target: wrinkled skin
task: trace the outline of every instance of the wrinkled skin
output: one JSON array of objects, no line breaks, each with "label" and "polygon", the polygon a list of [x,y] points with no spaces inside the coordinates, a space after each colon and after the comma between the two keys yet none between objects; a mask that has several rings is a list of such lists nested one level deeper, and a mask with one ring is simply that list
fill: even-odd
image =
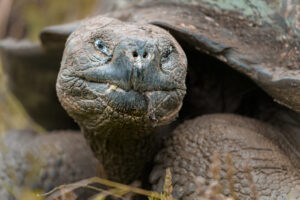
[{"label": "wrinkled skin", "polygon": [[[298,70],[289,67],[297,67],[297,30],[295,21],[287,26],[294,29],[287,34],[283,31],[280,21],[272,21],[277,16],[284,16],[284,20],[291,16],[283,10],[261,15],[268,8],[254,0],[248,4],[240,2],[217,1],[213,4],[198,0],[198,7],[187,4],[179,6],[166,4],[151,7],[147,6],[110,15],[125,21],[133,21],[146,24],[151,22],[168,30],[178,41],[186,53],[189,62],[187,95],[182,103],[185,90],[186,58],[181,48],[170,34],[162,29],[154,26],[126,22],[100,17],[87,21],[70,36],[67,43],[57,84],[57,90],[61,103],[67,111],[79,124],[95,155],[103,164],[108,178],[126,183],[136,179],[141,179],[146,182],[153,165],[152,157],[157,154],[150,178],[150,182],[155,190],[161,191],[165,170],[168,166],[172,171],[174,183],[174,196],[183,199],[192,199],[200,195],[198,190],[199,180],[203,180],[200,186],[205,186],[211,179],[208,168],[212,162],[211,156],[218,152],[223,162],[229,152],[236,172],[233,176],[235,193],[242,199],[250,199],[252,186],[247,177],[246,165],[251,168],[254,184],[259,196],[263,199],[298,199],[299,189],[299,139],[299,114],[293,111],[299,111],[298,78]],[[247,88],[243,80],[221,70],[220,62],[206,62],[207,54],[219,59],[251,78],[268,93],[266,103],[260,94],[244,95],[257,86],[252,82]],[[179,119],[182,124],[175,129],[160,151],[160,140],[170,130],[160,128],[175,119],[183,103]],[[222,165],[221,180],[226,184],[226,170]],[[209,115],[198,118],[194,116],[222,112],[235,114]],[[42,40],[54,46],[53,41],[42,36]],[[290,109],[274,104],[274,99]],[[235,13],[236,7],[243,8],[241,13]],[[68,31],[68,28],[59,27],[60,32]],[[206,52],[204,57],[194,51]],[[287,77],[294,78],[281,81],[276,81]],[[249,13],[249,8],[259,14]],[[223,13],[219,10],[229,10],[229,13]],[[249,117],[259,119],[264,122],[247,118]],[[249,15],[255,22],[248,21]],[[295,47],[293,51],[288,52],[290,47]],[[228,187],[223,193],[228,194]]]},{"label": "wrinkled skin", "polygon": [[[214,50],[213,46],[217,47],[218,54],[222,47],[236,49],[246,49],[238,55],[232,55],[225,56],[231,61],[230,65],[243,73],[247,74],[266,90],[280,103],[296,111],[300,111],[299,98],[299,82],[297,77],[299,73],[298,65],[299,45],[299,13],[300,4],[298,0],[276,0],[272,1],[262,0],[233,1],[227,0],[149,0],[107,0],[100,3],[95,7],[95,11],[92,15],[107,13],[106,15],[128,21],[135,21],[141,23],[160,22],[156,25],[162,26],[168,30],[177,29],[184,29],[182,37],[187,40],[195,34],[200,34],[203,43],[207,39],[211,40],[208,51]],[[4,69],[9,78],[9,87],[23,105],[33,119],[48,130],[67,129],[76,127],[60,106],[55,93],[55,84],[66,36],[60,38],[60,34],[70,31],[66,24],[56,28],[50,37],[42,31],[41,38],[41,47],[25,47],[14,43],[0,44]],[[34,77],[24,83],[23,77]],[[200,51],[206,51],[207,49],[202,46]],[[54,51],[47,52],[43,49],[51,49]],[[172,12],[165,12],[165,10],[172,10]],[[192,41],[194,47],[198,45]],[[215,42],[222,44],[215,46]],[[230,40],[226,41],[228,34]],[[56,121],[59,115],[60,120]],[[35,102],[30,101],[35,98]],[[234,66],[236,64],[241,66]]]},{"label": "wrinkled skin", "polygon": [[155,135],[149,134],[156,128],[169,123],[175,119],[181,107],[185,91],[185,81],[187,62],[184,52],[175,40],[165,30],[149,25],[140,25],[125,23],[108,18],[98,17],[89,21],[71,35],[66,44],[62,65],[57,82],[57,92],[62,105],[81,127],[96,156],[107,170],[108,176],[112,179],[128,183],[140,177],[146,164],[150,162],[157,149]]},{"label": "wrinkled skin", "polygon": [[[162,191],[165,169],[170,167],[172,170],[174,191],[173,197],[186,200],[198,198],[205,185],[215,180],[211,173],[211,169],[214,157],[216,154],[220,160],[220,170],[219,174],[223,188],[225,194],[230,194],[230,180],[228,177],[228,169],[233,166],[233,175],[234,191],[240,199],[254,199],[253,186],[259,199],[287,199],[288,195],[290,199],[299,199],[300,183],[300,171],[291,161],[278,145],[285,138],[282,138],[282,132],[268,124],[252,119],[237,115],[227,114],[214,114],[210,115],[205,115],[192,120],[187,120],[174,131],[172,137],[168,140],[164,149],[159,152],[155,159],[156,165],[151,174],[150,180],[153,185],[155,190]],[[253,180],[252,182],[249,178],[249,173]],[[227,161],[229,156],[232,161]]]},{"label": "wrinkled skin", "polygon": [[[173,37],[163,30],[150,25],[144,25],[122,22],[108,18],[98,17],[87,22],[79,29],[74,32],[67,41],[61,68],[57,83],[57,92],[62,105],[80,126],[95,155],[103,165],[110,179],[127,183],[145,177],[145,168],[156,153],[159,146],[155,132],[160,127],[171,122],[177,115],[181,107],[185,90],[186,58],[182,50]],[[217,152],[232,154],[235,168],[241,170],[242,175],[235,174],[234,179],[239,184],[234,187],[238,196],[242,198],[250,198],[251,192],[249,192],[250,184],[247,180],[242,164],[250,159],[250,167],[253,167],[253,174],[259,194],[264,198],[276,199],[280,197],[286,199],[288,195],[293,194],[299,190],[299,168],[297,158],[292,162],[287,154],[295,153],[288,148],[281,131],[266,124],[234,115],[219,115],[193,120],[176,129],[156,158],[156,165],[150,177],[151,182],[156,190],[161,190],[164,177],[164,171],[168,166],[173,172],[175,189],[174,193],[175,197],[185,199],[196,198],[198,194],[196,190],[196,179],[200,177],[209,180],[207,176],[211,156]],[[262,182],[267,177],[272,183]],[[191,163],[186,166],[182,163]]]}]

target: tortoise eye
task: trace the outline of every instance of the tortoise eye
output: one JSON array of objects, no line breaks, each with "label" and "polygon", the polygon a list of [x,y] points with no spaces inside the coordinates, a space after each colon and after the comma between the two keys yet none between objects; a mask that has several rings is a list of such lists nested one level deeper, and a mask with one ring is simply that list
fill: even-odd
[{"label": "tortoise eye", "polygon": [[170,46],[168,49],[163,52],[162,57],[162,61],[165,61],[173,51],[173,46]]},{"label": "tortoise eye", "polygon": [[101,51],[103,54],[108,55],[109,55],[109,54],[108,50],[103,41],[99,38],[95,40],[94,43],[95,46],[97,50]]}]

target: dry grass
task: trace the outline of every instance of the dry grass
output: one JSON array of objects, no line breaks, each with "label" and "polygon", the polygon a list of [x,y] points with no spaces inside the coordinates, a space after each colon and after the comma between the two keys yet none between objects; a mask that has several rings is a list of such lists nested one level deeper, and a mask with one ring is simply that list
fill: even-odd
[{"label": "dry grass", "polygon": [[[137,194],[148,197],[151,200],[174,200],[172,193],[173,190],[171,170],[167,169],[166,173],[164,189],[163,193],[159,194],[155,192],[145,190],[138,188],[135,184],[131,185],[126,185],[95,177],[79,181],[71,184],[59,186],[47,194],[37,195],[38,192],[25,188],[17,188],[12,186],[10,189],[12,194],[20,200],[36,200],[53,199],[72,200],[76,199],[76,195],[73,191],[79,188],[88,188],[97,191],[97,194],[90,199],[93,200],[103,200],[110,196],[121,199],[130,200],[133,194]],[[86,0],[88,1],[74,0],[70,5],[70,1],[64,0],[47,0],[43,1],[35,0],[16,0],[14,2],[22,7],[22,17],[27,25],[28,31],[28,37],[33,40],[37,40],[40,29],[49,24],[55,24],[81,18],[88,14],[94,4],[98,0]],[[5,78],[2,72],[0,63],[0,134],[8,130],[32,127],[33,124],[21,105],[8,90],[5,83]],[[198,188],[200,194],[198,200],[238,200],[237,196],[234,191],[234,183],[233,179],[234,169],[230,156],[226,156],[227,172],[226,177],[228,185],[224,186],[220,180],[220,168],[221,163],[218,156],[214,155],[213,162],[210,172],[213,178],[207,187],[203,187],[201,182]],[[253,195],[254,199],[258,199],[258,194],[255,188],[251,174],[251,169],[247,167],[248,176],[248,180],[251,184],[250,188]],[[109,189],[103,189],[90,185],[93,183],[99,183],[108,187]],[[222,193],[225,187],[229,188],[230,192],[230,196],[224,196]]]},{"label": "dry grass", "polygon": [[[81,188],[95,191],[95,195],[89,198],[88,200],[104,200],[110,197],[109,199],[113,199],[132,200],[132,197],[138,195],[146,197],[150,200],[176,200],[172,195],[173,189],[171,169],[167,168],[166,171],[165,181],[162,193],[141,189],[138,183],[134,183],[130,185],[127,185],[96,177],[85,179],[69,184],[62,185],[55,188],[50,192],[43,194],[39,191],[35,191],[25,188],[18,187],[18,184],[8,185],[1,183],[0,185],[5,186],[7,191],[18,200],[77,200],[76,190]],[[235,193],[234,186],[234,181],[233,177],[234,173],[234,167],[230,156],[228,154],[225,159],[226,162],[224,166],[220,160],[217,153],[213,157],[211,166],[207,173],[208,173],[211,178],[208,182],[202,178],[196,179],[196,185],[197,199],[192,200],[238,200],[237,194]],[[26,180],[24,184],[30,186],[39,175],[40,169],[43,163],[29,155],[25,158],[32,164],[32,169],[27,173],[25,178]],[[246,165],[245,171],[247,172],[249,185],[250,185],[252,199],[255,200],[259,199],[258,196],[251,172],[251,168]],[[6,166],[7,169],[12,169],[9,176],[13,183],[18,181],[15,175],[15,166]],[[225,177],[225,182],[221,180],[221,168],[225,168],[227,169]],[[225,188],[230,191],[228,195],[224,195]],[[5,148],[0,151],[5,153]],[[95,186],[95,184],[101,185],[102,187]],[[0,145],[1,148],[5,145]]]},{"label": "dry grass", "polygon": [[[90,200],[105,200],[108,196],[113,198],[118,199],[130,200],[133,195],[139,195],[143,196],[148,197],[149,200],[176,200],[172,195],[173,190],[172,181],[172,177],[171,170],[168,168],[166,171],[165,181],[163,191],[162,193],[159,193],[138,188],[132,185],[127,185],[118,183],[104,179],[96,177],[86,179],[70,184],[60,186],[45,194],[38,196],[41,197],[47,197],[47,199],[56,200],[60,199],[63,200],[76,200],[76,195],[74,191],[79,188],[88,188],[94,190],[98,192],[95,196],[91,197]],[[226,172],[227,185],[222,185],[221,180],[220,171],[221,167],[221,163],[219,159],[218,154],[215,154],[213,158],[213,162],[210,169],[208,173],[212,173],[212,179],[207,186],[203,186],[203,183],[200,183],[197,189],[199,194],[198,198],[194,200],[238,200],[237,194],[234,191],[234,183],[233,179],[234,169],[231,158],[228,154],[226,157],[227,173]],[[253,200],[258,200],[258,194],[255,187],[251,173],[251,169],[247,167],[248,180],[250,184]],[[90,185],[96,183],[98,183],[107,187],[109,189],[103,189]],[[225,188],[230,188],[230,194],[226,196],[222,194]]]}]

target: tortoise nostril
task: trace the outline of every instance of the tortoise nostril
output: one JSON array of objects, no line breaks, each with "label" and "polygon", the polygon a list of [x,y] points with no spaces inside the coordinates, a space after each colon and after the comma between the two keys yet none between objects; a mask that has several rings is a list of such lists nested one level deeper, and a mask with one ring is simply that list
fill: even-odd
[{"label": "tortoise nostril", "polygon": [[133,57],[138,57],[138,53],[135,51],[132,52]]},{"label": "tortoise nostril", "polygon": [[[132,53],[132,56],[136,58],[137,57],[140,55],[138,53],[135,49]],[[146,52],[143,53],[143,58],[146,58],[148,55],[148,53]]]},{"label": "tortoise nostril", "polygon": [[143,58],[146,58],[148,54],[149,53],[145,52],[144,51]]}]

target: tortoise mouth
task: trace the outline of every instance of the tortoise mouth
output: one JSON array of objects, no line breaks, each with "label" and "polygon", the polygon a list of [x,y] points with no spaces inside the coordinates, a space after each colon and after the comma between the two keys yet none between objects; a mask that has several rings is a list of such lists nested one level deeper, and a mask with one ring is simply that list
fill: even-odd
[{"label": "tortoise mouth", "polygon": [[[167,76],[162,76],[161,73],[157,73],[149,74],[145,75],[140,72],[135,73],[135,67],[131,67],[134,69],[131,71],[125,71],[113,68],[114,64],[109,64],[109,65],[93,67],[80,71],[73,72],[71,77],[75,77],[84,81],[92,83],[99,84],[109,85],[109,91],[117,91],[115,90],[132,93],[134,91],[138,93],[143,94],[148,92],[159,91],[166,91],[185,90],[185,87],[181,87],[173,82],[172,83],[172,79]],[[108,69],[102,69],[106,67]],[[143,71],[148,71],[144,69]]]},{"label": "tortoise mouth", "polygon": [[[139,91],[133,90],[135,89],[126,90],[116,85],[109,82],[98,80],[97,81],[88,79],[81,76],[73,76],[73,83],[69,83],[73,85],[69,90],[70,94],[75,97],[79,94],[73,94],[75,84],[76,86],[78,82],[81,82],[80,87],[81,94],[79,95],[81,100],[85,101],[89,101],[93,102],[91,106],[93,108],[99,106],[99,101],[102,107],[107,108],[125,117],[127,116],[147,118],[151,121],[158,121],[158,119],[173,118],[181,107],[180,95],[185,92],[180,89],[160,90]],[[174,114],[175,109],[177,112]]]},{"label": "tortoise mouth", "polygon": [[96,82],[87,81],[89,88],[101,96],[108,106],[109,106],[119,113],[124,113],[136,116],[142,116],[147,114],[148,112],[148,101],[146,96],[145,93],[141,93],[137,91],[131,90],[127,91],[115,85],[110,83],[106,83]]},{"label": "tortoise mouth", "polygon": [[111,91],[120,91],[128,93],[136,92],[135,93],[143,94],[143,95],[149,92],[162,91],[170,91],[183,90],[185,89],[174,87],[170,88],[162,86],[158,86],[157,88],[148,88],[150,89],[145,88],[142,90],[138,89],[133,87],[127,88],[122,87],[122,85],[119,85],[114,82],[106,80],[96,79],[89,77],[87,77],[81,74],[80,74],[73,76],[88,83],[89,83],[100,86],[107,86],[106,93],[108,93]]}]

